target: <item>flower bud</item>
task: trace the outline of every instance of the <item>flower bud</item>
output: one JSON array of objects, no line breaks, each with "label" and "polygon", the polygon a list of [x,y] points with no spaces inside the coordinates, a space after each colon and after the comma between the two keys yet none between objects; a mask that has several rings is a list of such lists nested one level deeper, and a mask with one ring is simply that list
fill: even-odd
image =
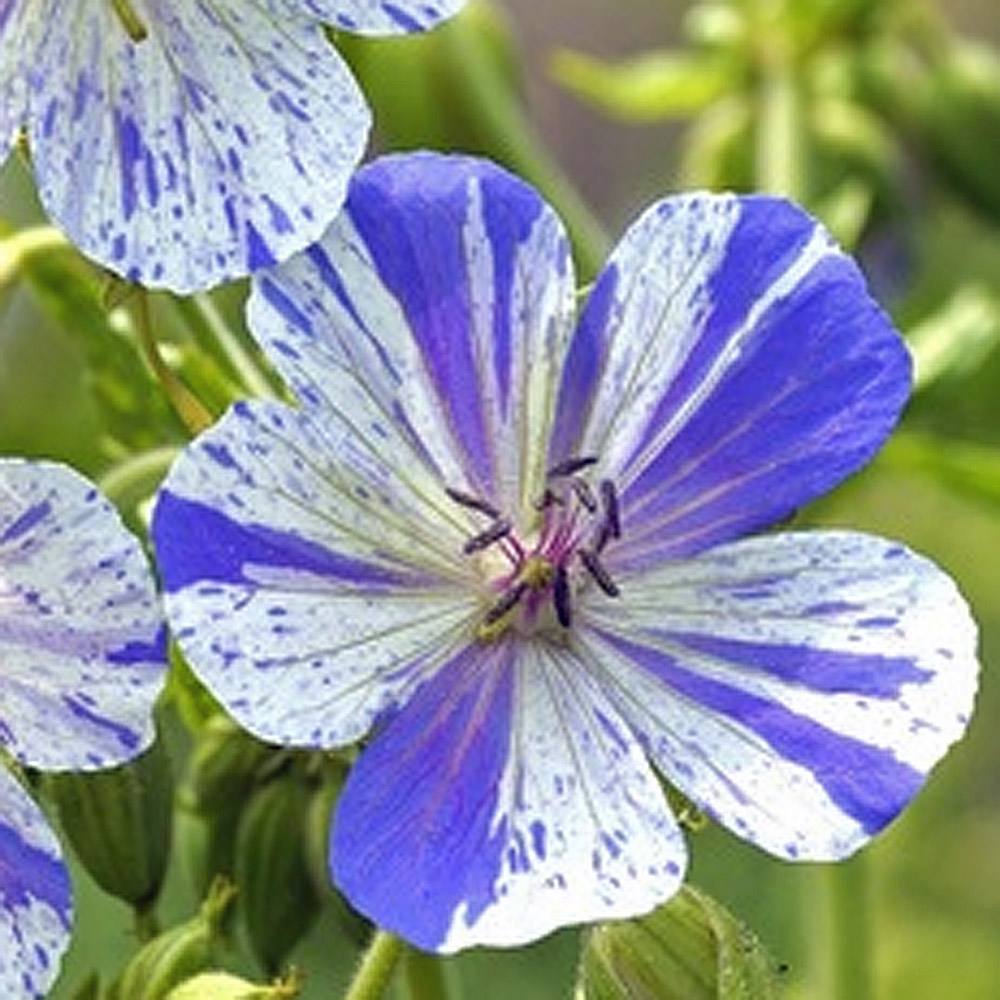
[{"label": "flower bud", "polygon": [[114,993],[118,1000],[163,1000],[174,987],[194,975],[205,970],[211,964],[213,946],[217,938],[222,919],[236,892],[235,887],[224,880],[216,880],[196,915],[186,922],[166,930],[145,944],[128,963],[116,985]]},{"label": "flower bud", "polygon": [[157,741],[139,757],[125,765],[97,772],[65,772],[51,776],[51,786],[63,829],[82,864],[102,889],[133,906],[142,907],[151,903],[158,894],[167,866],[170,844],[173,780],[168,758],[161,741]]},{"label": "flower bud", "polygon": [[696,888],[686,885],[666,904],[641,918],[598,925],[586,935],[579,975],[577,995],[582,1000],[694,1000],[768,1000],[777,996],[771,963],[755,936],[718,903]]},{"label": "flower bud", "polygon": [[294,946],[307,931],[319,911],[320,901],[311,878],[306,857],[306,821],[313,789],[295,770],[274,779],[256,791],[241,817],[237,836],[235,872],[241,895],[241,908],[253,952],[268,974],[274,974]]},{"label": "flower bud", "polygon": [[270,985],[257,984],[226,972],[213,971],[201,973],[180,984],[170,991],[165,1000],[289,1000],[299,995],[302,985],[301,977],[293,971],[289,976]]}]

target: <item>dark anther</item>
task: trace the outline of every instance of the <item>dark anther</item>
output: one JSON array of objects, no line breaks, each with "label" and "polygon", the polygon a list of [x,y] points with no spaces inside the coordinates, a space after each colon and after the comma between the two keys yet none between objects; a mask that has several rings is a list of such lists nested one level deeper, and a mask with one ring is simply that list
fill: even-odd
[{"label": "dark anther", "polygon": [[450,487],[445,487],[445,491],[449,498],[460,505],[480,512],[494,518],[499,518],[499,511],[487,501],[476,496]]},{"label": "dark anther", "polygon": [[621,538],[621,524],[617,492],[612,480],[604,479],[599,484],[600,495],[604,509],[606,526],[611,537],[616,538]]},{"label": "dark anther", "polygon": [[580,502],[590,513],[594,513],[597,509],[598,503],[594,494],[588,483],[582,479],[573,479],[572,484],[573,490]]},{"label": "dark anther", "polygon": [[547,478],[558,478],[571,476],[583,469],[595,464],[598,460],[597,456],[580,456],[567,459],[550,468],[547,473]]},{"label": "dark anther", "polygon": [[564,502],[561,498],[548,487],[541,497],[534,501],[534,506],[536,510],[544,510],[551,506],[556,505],[561,506]]},{"label": "dark anther", "polygon": [[468,555],[486,548],[508,535],[512,529],[512,524],[508,519],[499,518],[483,531],[469,538],[463,546],[463,553]]},{"label": "dark anther", "polygon": [[596,552],[587,549],[579,548],[578,553],[584,566],[604,593],[611,597],[619,596],[620,590],[601,562]]},{"label": "dark anther", "polygon": [[488,625],[496,623],[515,607],[520,601],[527,589],[527,584],[522,582],[518,584],[506,593],[494,604],[489,608],[484,617],[484,622]]},{"label": "dark anther", "polygon": [[562,627],[567,628],[571,627],[572,615],[570,589],[567,570],[565,564],[561,563],[556,566],[552,594],[553,604],[558,622]]}]

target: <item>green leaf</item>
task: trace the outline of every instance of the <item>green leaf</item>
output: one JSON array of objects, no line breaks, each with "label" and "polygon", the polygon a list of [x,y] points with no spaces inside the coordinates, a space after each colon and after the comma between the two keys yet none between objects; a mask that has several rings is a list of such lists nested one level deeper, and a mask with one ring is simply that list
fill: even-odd
[{"label": "green leaf", "polygon": [[702,110],[721,97],[736,84],[730,62],[701,55],[665,50],[654,51],[617,63],[610,63],[575,51],[557,50],[552,56],[550,70],[553,77],[570,92],[615,117],[633,121],[654,121],[669,118],[687,118]]}]

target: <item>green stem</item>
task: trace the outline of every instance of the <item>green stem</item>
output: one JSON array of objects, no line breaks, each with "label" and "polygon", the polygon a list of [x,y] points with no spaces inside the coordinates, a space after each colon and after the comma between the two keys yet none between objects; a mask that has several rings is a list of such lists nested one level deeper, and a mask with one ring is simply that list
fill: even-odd
[{"label": "green stem", "polygon": [[406,951],[404,970],[409,1000],[446,1000],[449,994],[447,978],[440,958],[411,948]]},{"label": "green stem", "polygon": [[388,988],[403,950],[403,944],[400,939],[388,932],[378,929],[374,934],[370,944],[362,959],[353,980],[344,996],[344,1000],[381,1000]]},{"label": "green stem", "polygon": [[153,332],[147,296],[143,289],[137,289],[136,327],[143,353],[153,373],[174,409],[190,432],[195,436],[214,422],[211,413],[181,380],[163,359]]},{"label": "green stem", "polygon": [[484,120],[488,121],[509,166],[537,187],[563,218],[572,237],[582,280],[590,280],[600,269],[607,255],[609,240],[601,224],[554,159],[548,152],[531,126],[517,97],[501,77],[480,33],[470,21],[458,17],[440,37],[450,48],[450,56],[471,104],[477,107]]},{"label": "green stem", "polygon": [[875,994],[872,960],[872,929],[868,859],[863,855],[858,855],[846,862],[825,865],[817,870],[816,890],[810,901],[810,908],[814,914],[812,925],[815,982],[810,994],[828,1000],[874,1000]]},{"label": "green stem", "polygon": [[63,234],[54,227],[45,225],[20,230],[0,240],[0,287],[13,280],[23,268],[28,259],[35,254],[58,250],[70,249],[70,245]]},{"label": "green stem", "polygon": [[276,394],[270,383],[225,321],[222,315],[211,297],[204,293],[197,293],[192,299],[195,310],[224,355],[246,388],[252,395],[263,398],[274,398]]},{"label": "green stem", "polygon": [[101,477],[99,484],[103,493],[118,505],[126,505],[145,496],[151,496],[176,457],[179,449],[173,445],[161,447],[129,456],[117,464]]},{"label": "green stem", "polygon": [[805,194],[800,97],[798,85],[790,66],[783,60],[775,59],[775,64],[767,67],[759,95],[759,119],[756,156],[758,185],[761,190],[801,201]]}]

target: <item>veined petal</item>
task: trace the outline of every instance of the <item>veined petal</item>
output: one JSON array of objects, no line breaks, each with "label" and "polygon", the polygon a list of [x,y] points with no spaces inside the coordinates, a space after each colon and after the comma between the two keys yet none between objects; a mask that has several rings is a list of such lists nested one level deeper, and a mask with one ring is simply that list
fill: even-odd
[{"label": "veined petal", "polygon": [[487,497],[500,508],[515,514],[540,492],[544,471],[544,444],[551,418],[557,373],[565,351],[573,305],[573,276],[566,238],[559,220],[529,187],[487,161],[420,153],[384,157],[358,173],[351,185],[346,208],[318,245],[257,279],[248,312],[250,325],[305,407],[363,411],[368,419],[397,423],[412,442],[415,458],[433,468],[440,483]]},{"label": "veined petal", "polygon": [[0,691],[0,743],[22,762],[45,769],[91,769],[121,762],[138,754],[153,738],[152,710],[166,667],[166,634],[151,573],[138,541],[126,530],[113,507],[91,484],[70,469],[52,463],[4,459],[0,461]]},{"label": "veined petal", "polygon": [[353,904],[377,922],[423,948],[447,953],[476,944],[515,946],[566,924],[637,915],[668,899],[681,882],[686,855],[682,838],[640,747],[593,677],[563,649],[516,641],[467,648],[436,674],[372,741],[355,764],[339,801],[332,841],[333,876]]},{"label": "veined petal", "polygon": [[694,552],[775,522],[839,482],[870,458],[892,428],[909,389],[909,361],[900,337],[867,293],[861,273],[813,219],[780,198],[697,195],[667,199],[650,208],[625,235],[592,291],[564,369],[549,458],[554,462],[570,454],[599,454],[604,471],[616,480],[627,527],[615,558],[634,567]]},{"label": "veined petal", "polygon": [[456,14],[465,4],[466,0],[270,0],[270,6],[293,13],[305,14],[354,34],[389,35],[423,31]]},{"label": "veined petal", "polygon": [[0,956],[0,995],[9,1000],[32,1000],[46,996],[59,971],[59,961],[68,944],[72,917],[71,887],[58,841],[39,808],[11,774],[0,764]]},{"label": "veined petal", "polygon": [[265,739],[298,745],[337,746],[361,737],[379,714],[405,697],[473,631],[472,619],[483,600],[460,549],[464,536],[447,500],[418,466],[394,465],[398,434],[392,424],[374,428],[316,411],[298,412],[278,403],[239,404],[182,454],[160,490],[151,528],[165,591],[165,607],[176,638],[202,680],[242,724]]},{"label": "veined petal", "polygon": [[88,255],[126,277],[181,292],[208,286],[273,264],[316,239],[342,204],[348,178],[363,152],[369,121],[366,105],[350,73],[315,22],[268,12],[262,5],[223,0],[209,4],[151,0],[131,0],[149,35],[139,44],[128,39],[110,3],[65,5],[55,0],[37,0],[32,15],[47,26],[30,72],[30,134],[39,190],[48,213]]},{"label": "veined petal", "polygon": [[28,12],[31,7],[30,0],[1,0],[0,5],[0,165],[6,156],[19,129],[27,121],[27,87],[25,71],[25,53],[32,51],[28,33],[34,27],[37,31],[37,24]]},{"label": "veined petal", "polygon": [[921,786],[929,771],[966,727],[976,689],[976,628],[952,581],[933,564],[896,543],[856,533],[814,532],[766,536],[722,546],[695,558],[621,580],[627,598],[612,608],[605,603],[586,604],[588,627],[581,630],[589,661],[605,672],[619,710],[642,736],[654,761],[672,782],[741,836],[780,856],[822,860],[848,855],[895,817]]}]

